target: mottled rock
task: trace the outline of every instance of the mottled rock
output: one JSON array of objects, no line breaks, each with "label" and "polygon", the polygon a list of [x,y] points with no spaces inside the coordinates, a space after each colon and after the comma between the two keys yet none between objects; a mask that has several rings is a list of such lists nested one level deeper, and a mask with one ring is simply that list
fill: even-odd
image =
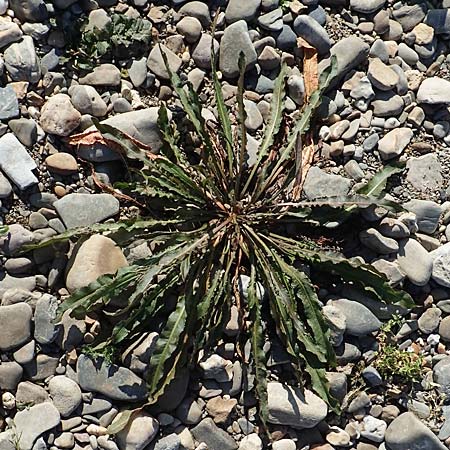
[{"label": "mottled rock", "polygon": [[48,133],[60,136],[67,136],[73,132],[79,125],[81,121],[81,115],[74,107],[69,96],[65,94],[57,94],[49,98],[49,99],[44,105],[41,112],[40,123],[44,131]]},{"label": "mottled rock", "polygon": [[31,329],[32,309],[27,303],[18,303],[17,304],[6,306],[0,306],[0,323],[2,324],[0,328],[0,351],[8,351],[18,347],[27,342],[31,335]]},{"label": "mottled rock", "polygon": [[93,235],[74,250],[69,261],[67,270],[66,283],[67,289],[71,292],[86,286],[97,279],[101,275],[116,273],[118,269],[129,264],[128,263],[121,250],[112,239],[101,235]]}]

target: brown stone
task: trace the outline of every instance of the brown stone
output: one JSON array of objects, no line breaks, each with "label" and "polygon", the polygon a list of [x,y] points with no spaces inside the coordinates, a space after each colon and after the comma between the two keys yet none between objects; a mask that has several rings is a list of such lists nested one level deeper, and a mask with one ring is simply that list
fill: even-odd
[{"label": "brown stone", "polygon": [[112,239],[99,235],[93,235],[77,248],[75,248],[69,261],[66,279],[66,286],[70,293],[88,285],[102,275],[116,273],[118,269],[128,265],[127,261],[121,250]]},{"label": "brown stone", "polygon": [[59,152],[51,155],[46,158],[45,162],[49,171],[58,174],[64,175],[76,172],[78,171],[78,167],[76,159],[70,153]]},{"label": "brown stone", "polygon": [[232,412],[237,404],[237,399],[226,399],[222,397],[215,397],[207,402],[206,406],[207,412],[211,415],[213,419],[216,424],[223,424],[227,422]]}]

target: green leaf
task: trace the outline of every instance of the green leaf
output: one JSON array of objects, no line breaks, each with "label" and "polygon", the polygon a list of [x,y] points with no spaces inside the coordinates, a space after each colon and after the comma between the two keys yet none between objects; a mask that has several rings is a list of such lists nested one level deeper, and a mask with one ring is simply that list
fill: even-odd
[{"label": "green leaf", "polygon": [[259,413],[263,426],[268,430],[268,423],[269,411],[268,407],[266,355],[264,349],[264,337],[262,325],[261,304],[256,292],[256,268],[252,264],[250,280],[248,288],[248,305],[250,314],[249,318],[251,322],[250,329],[250,333],[253,357],[253,363],[255,371],[255,386],[256,392],[259,402]]},{"label": "green leaf", "polygon": [[[186,306],[184,296],[178,298],[176,309],[170,314],[164,327],[157,340],[155,349],[150,361],[148,386],[150,403],[155,403],[164,390],[175,377],[177,364],[180,360],[181,356],[186,350],[185,346],[181,345],[185,337],[186,315]],[[167,374],[169,366],[172,369]]]},{"label": "green leaf", "polygon": [[247,180],[242,192],[242,197],[246,193],[257,171],[262,160],[268,156],[270,149],[279,130],[283,119],[285,94],[285,82],[287,75],[287,64],[284,63],[281,68],[280,73],[276,79],[272,95],[269,121],[265,127],[263,140],[258,149],[257,160]]},{"label": "green leaf", "polygon": [[404,164],[398,163],[385,166],[379,171],[363,186],[357,190],[358,194],[366,195],[370,197],[379,197],[383,192],[386,187],[387,182],[390,177],[395,174],[400,173],[404,170]]}]

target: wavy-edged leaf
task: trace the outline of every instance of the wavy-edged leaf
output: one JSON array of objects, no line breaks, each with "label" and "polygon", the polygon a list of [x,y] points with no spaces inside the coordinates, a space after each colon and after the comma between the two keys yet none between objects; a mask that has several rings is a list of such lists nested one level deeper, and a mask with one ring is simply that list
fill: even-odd
[{"label": "wavy-edged leaf", "polygon": [[112,223],[103,223],[70,229],[53,237],[44,240],[38,243],[25,245],[21,247],[20,253],[25,253],[37,249],[43,248],[65,242],[75,237],[89,236],[93,234],[114,233],[124,230],[130,233],[139,230],[150,230],[157,227],[163,229],[172,225],[180,224],[179,220],[136,219],[138,220],[121,221]]},{"label": "wavy-edged leaf", "polygon": [[[220,129],[221,129],[223,138],[225,142],[225,146],[228,160],[228,167],[229,177],[233,174],[234,161],[233,140],[230,113],[225,103],[221,85],[217,73],[216,64],[217,66],[217,58],[214,47],[214,38],[211,41],[211,71],[216,103]],[[215,24],[219,15],[216,16],[213,28],[213,33],[214,35]]]},{"label": "wavy-edged leaf", "polygon": [[[336,75],[337,69],[336,58],[333,56],[329,67],[322,72],[319,81],[319,88],[313,92],[308,103],[303,110],[299,119],[288,137],[286,145],[281,150],[278,158],[276,162],[273,166],[267,160],[257,178],[257,183],[252,200],[257,201],[261,195],[279,176],[283,163],[287,160],[292,158],[298,136],[306,133],[309,129],[314,114],[316,110],[320,105],[324,93]],[[295,177],[295,170],[293,174]]]},{"label": "wavy-edged leaf", "polygon": [[174,158],[178,164],[186,164],[186,159],[184,155],[180,149],[178,145],[179,138],[179,134],[176,128],[169,123],[168,113],[165,104],[162,104],[158,111],[158,125],[164,141],[166,145],[161,149],[167,153],[166,155],[169,159]]},{"label": "wavy-edged leaf", "polygon": [[357,193],[371,197],[377,197],[382,194],[386,187],[387,182],[390,177],[395,174],[400,173],[404,170],[404,164],[396,163],[398,164],[392,164],[385,166],[379,171],[363,186],[357,190]]},{"label": "wavy-edged leaf", "polygon": [[183,341],[185,337],[187,316],[186,311],[186,304],[184,296],[180,296],[178,300],[176,308],[169,316],[165,325],[158,338],[154,351],[150,360],[148,385],[149,393],[149,403],[155,403],[164,390],[170,383],[176,375],[176,368],[182,354],[186,350],[184,346],[180,345]]},{"label": "wavy-edged leaf", "polygon": [[263,425],[267,430],[269,413],[268,405],[267,382],[267,361],[264,349],[264,336],[262,324],[261,302],[256,292],[256,268],[252,264],[251,271],[250,280],[248,288],[248,298],[249,318],[251,322],[250,329],[250,337],[252,349],[253,361],[255,372],[255,384],[256,394],[259,401],[259,414]]}]

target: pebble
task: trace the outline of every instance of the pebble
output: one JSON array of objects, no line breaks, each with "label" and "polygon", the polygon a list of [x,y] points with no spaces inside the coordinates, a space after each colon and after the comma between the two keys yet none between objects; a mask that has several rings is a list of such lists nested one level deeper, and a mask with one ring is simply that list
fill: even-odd
[{"label": "pebble", "polygon": [[15,92],[12,87],[7,85],[8,86],[0,88],[0,120],[5,120],[14,118],[19,116],[19,105],[16,93]]},{"label": "pebble", "polygon": [[147,67],[158,77],[166,80],[169,79],[169,74],[166,68],[162,53],[166,56],[167,60],[168,66],[171,72],[175,73],[179,71],[182,64],[182,60],[171,50],[165,46],[161,44],[161,46],[155,46],[150,53],[147,62]]},{"label": "pebble", "polygon": [[249,22],[254,20],[259,9],[261,4],[261,0],[249,0],[245,2],[238,0],[230,0],[225,11],[225,18],[228,23],[233,23],[240,20],[250,21]]},{"label": "pebble", "polygon": [[360,303],[346,299],[340,299],[329,302],[329,304],[338,309],[345,317],[346,329],[346,333],[356,336],[361,336],[366,335],[378,330],[381,326],[381,322],[377,318],[367,307]]},{"label": "pebble", "polygon": [[[431,276],[433,264],[431,256],[420,243],[410,237],[409,239],[399,240],[399,249],[397,259],[399,267],[406,275],[412,283],[418,286],[423,286],[427,284]],[[421,264],[417,264],[419,260]]]},{"label": "pebble", "polygon": [[71,98],[71,102],[75,109],[77,110],[82,114],[89,114],[96,117],[101,117],[106,115],[107,111],[107,105],[95,88],[93,86],[85,85],[75,85],[68,90]]},{"label": "pebble", "polygon": [[385,441],[389,449],[394,450],[403,450],[407,448],[413,448],[418,446],[430,450],[444,450],[446,448],[432,432],[411,412],[407,412],[400,415],[390,423],[386,431],[385,437]]},{"label": "pebble", "polygon": [[327,406],[325,402],[310,391],[305,388],[304,395],[300,389],[282,384],[277,382],[268,382],[268,407],[269,413],[268,422],[274,424],[287,425],[297,429],[312,428],[325,418],[327,414]]},{"label": "pebble", "polygon": [[112,194],[89,194],[73,193],[65,196],[54,203],[54,207],[58,213],[67,228],[74,228],[84,226],[88,226],[102,221],[117,214],[119,210],[119,202]]},{"label": "pebble", "polygon": [[438,226],[440,218],[442,213],[442,209],[440,205],[432,201],[426,200],[414,199],[407,202],[403,205],[406,210],[412,212],[416,215],[416,219],[418,230],[422,232],[427,234],[431,234],[435,232]]},{"label": "pebble", "polygon": [[79,125],[81,121],[81,114],[74,107],[69,96],[61,93],[53,96],[45,103],[41,111],[40,124],[45,132],[59,136],[67,136],[73,132]]},{"label": "pebble", "polygon": [[62,417],[68,417],[75,411],[82,401],[81,391],[77,383],[65,376],[61,375],[60,376],[56,376],[51,379],[48,386],[50,396],[51,396],[53,403],[58,410]]},{"label": "pebble", "polygon": [[239,68],[238,64],[239,60],[239,54],[242,52],[245,58],[245,69],[246,71],[252,68],[255,64],[257,60],[257,55],[250,38],[248,31],[247,23],[243,20],[240,20],[228,26],[225,30],[220,43],[220,56],[219,61],[220,69],[224,76],[228,78],[236,78],[239,74]]},{"label": "pebble", "polygon": [[238,446],[234,439],[226,432],[222,429],[216,426],[211,418],[205,418],[195,427],[191,429],[191,433],[198,442],[205,443],[208,449],[209,450],[236,450]]},{"label": "pebble", "polygon": [[39,182],[38,180],[33,172],[33,170],[37,168],[36,164],[20,141],[11,133],[7,133],[0,137],[0,168],[8,177],[21,191]]},{"label": "pebble", "polygon": [[420,330],[425,334],[429,334],[436,330],[439,325],[441,318],[442,312],[439,308],[431,307],[426,310],[420,317],[418,320],[418,325]]},{"label": "pebble", "polygon": [[325,54],[329,52],[331,47],[331,42],[327,32],[318,22],[311,17],[305,15],[301,15],[296,18],[293,26],[296,33],[311,45],[316,48],[319,54]]},{"label": "pebble", "polygon": [[352,183],[350,180],[339,175],[329,174],[314,165],[309,171],[306,177],[304,185],[304,193],[309,200],[314,200],[320,198],[327,198],[345,196],[348,194]]},{"label": "pebble", "polygon": [[37,83],[41,76],[40,64],[35,49],[33,38],[29,36],[23,36],[21,41],[11,44],[4,52],[4,60],[5,66],[9,74],[13,81],[24,81],[32,83]]},{"label": "pebble", "polygon": [[0,323],[3,325],[0,329],[0,351],[7,351],[18,348],[18,347],[27,342],[31,335],[31,329],[32,309],[27,303],[18,303],[17,304],[6,306],[0,306]]},{"label": "pebble", "polygon": [[[79,384],[82,390],[100,393],[113,400],[133,402],[141,401],[146,398],[147,391],[144,380],[138,377],[132,372],[126,368],[108,364],[105,360],[99,359],[95,362],[86,356],[80,355],[77,362],[77,373],[79,377]],[[127,385],[127,389],[123,388]]]},{"label": "pebble", "polygon": [[379,140],[378,145],[378,149],[383,160],[388,160],[393,158],[401,154],[409,144],[413,136],[413,133],[411,129],[404,127],[398,128],[388,132],[384,137]]},{"label": "pebble", "polygon": [[383,236],[380,232],[373,228],[366,230],[359,233],[359,238],[362,243],[367,247],[379,254],[388,254],[397,252],[399,249],[399,244],[395,240],[388,237]]},{"label": "pebble", "polygon": [[19,436],[18,444],[22,450],[31,450],[36,440],[44,433],[58,426],[61,420],[59,412],[51,402],[45,402],[17,412],[14,418],[14,427],[16,435]]}]

